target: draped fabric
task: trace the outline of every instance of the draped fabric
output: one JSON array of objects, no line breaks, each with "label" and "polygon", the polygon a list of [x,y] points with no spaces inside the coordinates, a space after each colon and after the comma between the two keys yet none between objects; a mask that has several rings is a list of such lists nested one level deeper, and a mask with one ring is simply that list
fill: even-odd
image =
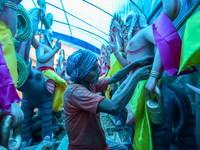
[{"label": "draped fabric", "polygon": [[[134,150],[153,150],[153,142],[151,128],[151,122],[148,115],[147,107],[146,103],[146,99],[145,90],[146,92],[145,86],[148,79],[147,80],[143,80],[138,83],[136,87],[133,95],[130,101],[132,111],[135,117],[135,132],[133,144],[134,148]],[[156,96],[151,94],[151,99],[154,99],[155,97]],[[161,82],[159,79],[158,86],[160,86]]]},{"label": "draped fabric", "polygon": [[149,118],[148,115],[146,103],[145,89],[145,85],[147,81],[148,80],[143,80],[145,81],[140,81],[136,87],[135,91],[130,101],[131,105],[132,111],[135,117],[135,132],[133,146],[134,144],[134,150],[153,150],[153,143],[151,129],[151,123]]},{"label": "draped fabric", "polygon": [[20,99],[17,93],[11,76],[5,60],[4,57],[1,44],[0,42],[0,110],[4,111],[8,111],[6,110],[10,109],[12,103],[19,102],[20,100]]},{"label": "draped fabric", "polygon": [[17,85],[18,79],[17,66],[17,62],[15,54],[15,49],[14,49],[12,33],[11,32],[7,25],[2,21],[0,19],[0,41],[2,46],[3,54],[5,60],[11,76],[16,87]]},{"label": "draped fabric", "polygon": [[57,112],[63,109],[63,95],[65,90],[67,86],[67,85],[66,81],[57,75],[54,71],[50,70],[46,70],[42,71],[43,76],[51,79],[54,80],[56,87],[53,100],[53,105],[52,110],[56,112]]},{"label": "draped fabric", "polygon": [[199,11],[187,20],[184,32],[183,39],[182,47],[181,52],[180,64],[179,69],[179,73],[187,69],[187,68],[192,69],[193,66],[200,64],[200,42],[199,38],[200,32],[200,11]]}]

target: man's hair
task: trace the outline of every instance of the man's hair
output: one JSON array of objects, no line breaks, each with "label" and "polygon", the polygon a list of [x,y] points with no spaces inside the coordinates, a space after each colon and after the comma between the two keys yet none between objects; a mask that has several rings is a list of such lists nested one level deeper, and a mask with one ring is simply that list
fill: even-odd
[{"label": "man's hair", "polygon": [[67,60],[66,69],[67,74],[70,76],[71,81],[75,81],[76,82],[80,80],[86,76],[91,70],[94,64],[97,60],[97,56],[93,52],[89,50],[79,49],[70,55]]}]

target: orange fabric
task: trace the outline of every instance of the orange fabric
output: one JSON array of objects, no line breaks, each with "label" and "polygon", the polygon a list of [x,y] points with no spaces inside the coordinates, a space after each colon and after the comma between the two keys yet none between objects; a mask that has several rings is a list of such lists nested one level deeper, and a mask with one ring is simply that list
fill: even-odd
[{"label": "orange fabric", "polygon": [[69,138],[69,142],[68,149],[71,150],[93,150],[97,149],[104,150],[108,150],[110,149],[106,142],[106,140],[104,132],[101,126],[100,119],[100,113],[96,113],[98,105],[105,97],[102,96],[95,93],[104,91],[107,89],[108,85],[108,79],[106,78],[104,79],[100,79],[98,84],[94,85],[90,85],[90,87],[94,92],[94,93],[90,92],[87,88],[79,84],[70,84],[66,89],[64,95],[64,103],[65,115],[65,119],[67,134]]}]

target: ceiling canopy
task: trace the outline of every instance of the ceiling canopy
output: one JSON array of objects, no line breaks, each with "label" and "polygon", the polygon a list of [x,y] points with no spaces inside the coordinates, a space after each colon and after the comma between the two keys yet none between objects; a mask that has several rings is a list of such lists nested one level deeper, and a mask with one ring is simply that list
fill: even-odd
[{"label": "ceiling canopy", "polygon": [[[109,37],[109,30],[112,17],[116,13],[120,14],[121,17],[124,21],[128,14],[131,9],[137,9],[141,12],[146,16],[150,23],[155,20],[162,11],[161,0],[46,0],[46,13],[53,13],[53,21],[52,30],[56,39],[59,35],[62,42],[63,43],[77,49],[81,47],[92,50],[99,55],[102,44],[108,45]],[[185,15],[192,6],[197,3],[198,0],[181,0],[182,6],[180,14],[174,22],[174,25],[177,25],[178,23]],[[34,7],[39,7],[36,0],[23,0],[22,4],[26,9],[27,11]],[[152,12],[156,11],[152,17],[152,19],[150,20]],[[39,25],[39,29],[41,29],[41,25]]]}]

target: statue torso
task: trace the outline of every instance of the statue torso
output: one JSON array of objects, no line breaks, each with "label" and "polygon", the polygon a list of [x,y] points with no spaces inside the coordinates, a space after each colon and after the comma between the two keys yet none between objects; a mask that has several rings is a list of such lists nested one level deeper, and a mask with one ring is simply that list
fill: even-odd
[{"label": "statue torso", "polygon": [[[41,67],[46,66],[54,68],[54,56],[45,63],[41,63],[37,61],[36,62],[36,68],[40,68]],[[44,54],[45,54],[49,52],[51,52],[46,50],[45,49]],[[44,45],[44,47],[48,45],[42,44],[43,47]],[[36,53],[38,53],[38,51],[36,48]],[[52,50],[52,49],[51,48],[51,50]]]},{"label": "statue torso", "polygon": [[[135,34],[129,42],[126,48],[125,52],[127,56],[127,59],[129,64],[134,61],[142,57],[144,57],[150,55],[154,55],[154,44],[150,42],[145,39],[145,32],[147,32],[147,30],[146,29],[142,29],[137,33]],[[142,66],[137,66],[139,67],[135,67],[138,68]],[[133,73],[136,69],[131,72]],[[149,29],[151,29],[150,27]]]},{"label": "statue torso", "polygon": [[125,52],[127,56],[128,61],[131,62],[132,62],[139,58],[149,55],[154,55],[154,45],[148,41],[144,38],[144,31],[143,29],[141,30],[135,35],[133,37],[129,42],[126,48]]}]

